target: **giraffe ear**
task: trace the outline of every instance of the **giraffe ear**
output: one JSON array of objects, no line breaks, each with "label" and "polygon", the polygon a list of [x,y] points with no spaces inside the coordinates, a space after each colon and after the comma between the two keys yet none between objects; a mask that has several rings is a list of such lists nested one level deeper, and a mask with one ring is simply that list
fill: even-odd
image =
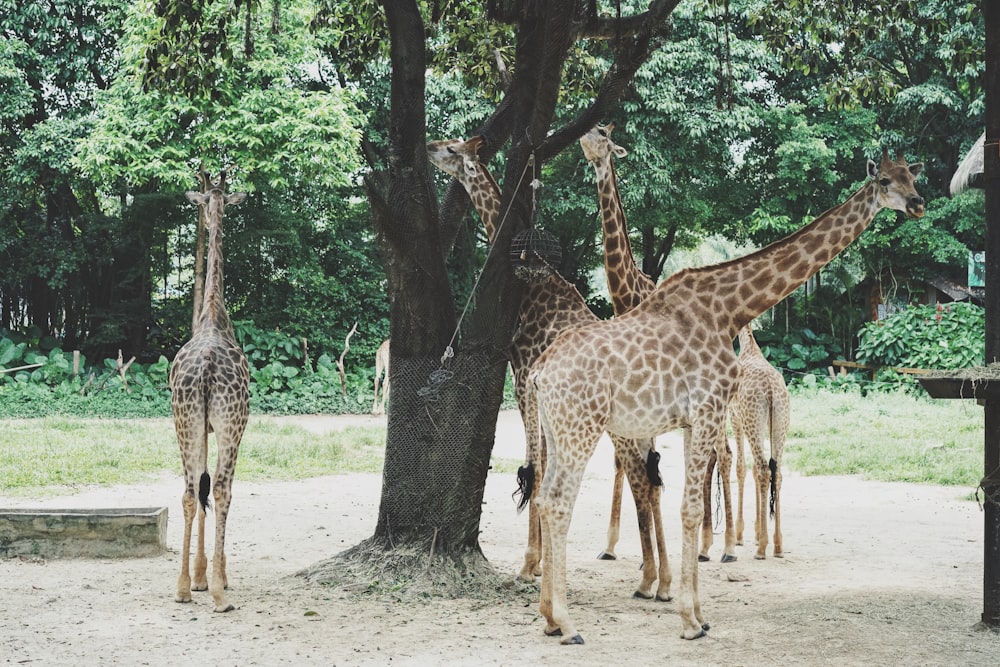
[{"label": "giraffe ear", "polygon": [[915,178],[920,174],[923,168],[923,162],[920,162],[909,165],[908,168],[910,172],[913,176]]},{"label": "giraffe ear", "polygon": [[876,180],[878,175],[878,167],[873,160],[869,159],[867,162],[867,169],[868,175],[871,180]]},{"label": "giraffe ear", "polygon": [[242,202],[246,197],[248,193],[240,192],[237,192],[226,195],[224,200],[227,205],[236,205]]},{"label": "giraffe ear", "polygon": [[620,158],[627,157],[628,151],[622,147],[612,143],[613,148],[612,149],[614,155]]},{"label": "giraffe ear", "polygon": [[208,194],[192,191],[187,191],[185,195],[189,201],[193,204],[198,205],[203,205],[207,204],[208,200]]}]

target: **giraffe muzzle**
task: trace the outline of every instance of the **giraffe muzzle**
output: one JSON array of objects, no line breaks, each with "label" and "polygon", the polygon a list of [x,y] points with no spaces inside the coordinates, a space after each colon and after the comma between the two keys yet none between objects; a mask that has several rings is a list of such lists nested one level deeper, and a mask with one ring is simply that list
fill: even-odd
[{"label": "giraffe muzzle", "polygon": [[907,215],[912,218],[920,218],[925,214],[924,203],[924,198],[917,196],[913,196],[908,199],[906,210]]}]

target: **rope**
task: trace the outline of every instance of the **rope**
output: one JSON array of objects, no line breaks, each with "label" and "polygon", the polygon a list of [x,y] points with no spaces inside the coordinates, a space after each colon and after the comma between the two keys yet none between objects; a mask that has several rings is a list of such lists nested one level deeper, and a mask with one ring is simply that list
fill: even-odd
[{"label": "rope", "polygon": [[[457,323],[445,352],[441,359],[442,367],[446,360],[454,356],[453,347],[462,324],[482,278],[485,268],[496,244],[491,240],[487,255],[476,277],[468,298]],[[534,152],[532,152],[520,176],[513,195],[497,227],[495,234],[499,236],[507,219],[518,191],[522,186],[529,167],[533,167],[535,162]],[[531,181],[531,187],[536,188],[541,185],[536,178]],[[535,208],[535,193],[533,193],[533,212]]]},{"label": "rope", "polygon": [[[442,387],[453,377],[454,373],[445,369],[447,362],[454,357],[454,345],[463,322],[467,314],[472,301],[477,291],[486,266],[495,246],[494,239],[491,239],[487,255],[477,274],[476,278],[448,344],[445,349],[440,361],[441,368],[431,373],[428,384],[417,391],[417,395],[423,398],[426,402],[431,403],[440,401]],[[509,215],[517,193],[522,186],[529,168],[535,166],[535,155],[532,151],[519,178],[511,200],[496,229],[495,233],[498,238]],[[536,208],[537,190],[540,184],[536,174],[530,184],[533,189],[532,210],[533,215]]]}]

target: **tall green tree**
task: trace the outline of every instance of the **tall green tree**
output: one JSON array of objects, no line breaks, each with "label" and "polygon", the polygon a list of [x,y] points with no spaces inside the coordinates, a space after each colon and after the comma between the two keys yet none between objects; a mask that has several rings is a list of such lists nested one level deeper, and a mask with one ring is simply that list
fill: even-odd
[{"label": "tall green tree", "polygon": [[0,6],[0,186],[0,328],[19,328],[34,324],[44,333],[62,335],[67,345],[78,346],[87,336],[114,344],[141,339],[143,315],[133,316],[123,304],[142,303],[145,257],[131,253],[141,242],[141,230],[126,232],[104,213],[102,198],[93,184],[75,172],[71,163],[75,142],[87,134],[96,93],[108,86],[113,75],[117,41],[121,33],[122,5],[99,0],[83,2],[60,0],[43,3],[21,3],[4,0]]},{"label": "tall green tree", "polygon": [[[121,193],[119,215],[133,224],[143,220],[151,229],[151,240],[144,249],[148,262],[162,270],[151,281],[183,292],[189,313],[191,286],[197,284],[195,210],[185,204],[181,192],[196,187],[196,170],[230,170],[229,187],[251,191],[250,202],[226,216],[227,299],[235,319],[253,318],[264,328],[280,328],[331,352],[339,351],[345,333],[359,320],[369,335],[357,349],[376,349],[384,330],[385,308],[368,308],[379,282],[361,270],[366,279],[349,284],[348,293],[327,281],[330,274],[348,275],[360,256],[367,267],[378,266],[371,235],[340,235],[338,229],[360,194],[353,183],[362,164],[357,147],[364,115],[357,105],[362,96],[324,79],[316,63],[322,60],[314,34],[306,30],[312,4],[305,0],[292,3],[276,3],[266,11],[257,3],[133,3],[124,17],[118,68],[110,86],[98,95],[88,134],[76,147],[73,163],[107,193]],[[165,346],[174,346],[189,334],[188,326],[170,326],[189,321],[170,310],[159,326],[166,336]],[[289,321],[288,315],[302,315],[299,303],[328,304],[323,312]],[[139,206],[146,216],[129,214]]]}]

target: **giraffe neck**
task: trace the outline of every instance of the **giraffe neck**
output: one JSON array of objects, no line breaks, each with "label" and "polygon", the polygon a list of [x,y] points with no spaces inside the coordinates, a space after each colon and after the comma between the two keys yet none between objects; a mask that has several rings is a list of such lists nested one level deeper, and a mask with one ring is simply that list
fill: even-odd
[{"label": "giraffe neck", "polygon": [[629,241],[625,214],[621,204],[613,162],[609,155],[603,159],[594,162],[597,178],[597,184],[602,220],[605,267],[609,293],[615,315],[620,315],[632,309],[655,289],[655,283],[638,268]]},{"label": "giraffe neck", "polygon": [[236,338],[224,303],[223,257],[222,244],[221,223],[217,220],[209,220],[209,233],[203,304],[200,311],[197,329],[201,330],[207,327],[217,332],[226,333],[231,337]]},{"label": "giraffe neck", "polygon": [[713,329],[726,334],[731,341],[743,326],[788,296],[860,235],[880,209],[877,198],[877,185],[870,180],[845,202],[823,213],[808,225],[785,238],[747,256],[712,266],[684,270],[674,275],[657,290],[659,297],[648,308],[697,311],[699,317],[713,322]]},{"label": "giraffe neck", "polygon": [[469,196],[481,219],[488,239],[491,244],[495,236],[499,220],[500,202],[500,192],[499,187],[493,177],[481,164],[473,177],[465,174],[459,179]]},{"label": "giraffe neck", "polygon": [[739,331],[740,358],[746,359],[752,357],[763,357],[763,354],[752,333],[748,327],[744,327]]}]

